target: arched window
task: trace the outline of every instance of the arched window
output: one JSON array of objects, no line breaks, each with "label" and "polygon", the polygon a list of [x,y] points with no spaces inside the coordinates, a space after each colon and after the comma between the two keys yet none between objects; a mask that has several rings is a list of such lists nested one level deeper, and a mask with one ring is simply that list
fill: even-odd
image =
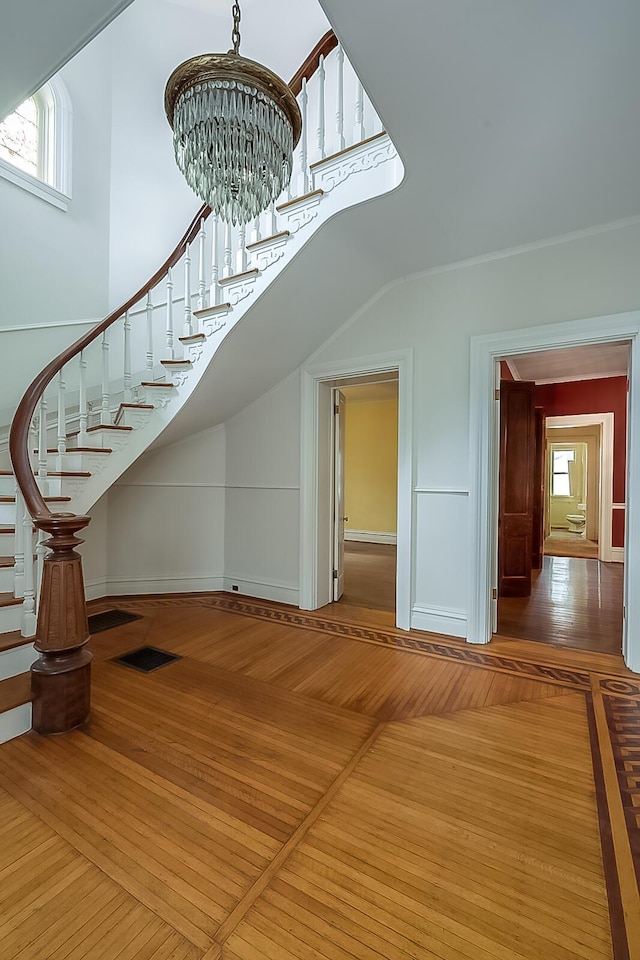
[{"label": "arched window", "polygon": [[0,176],[62,209],[66,211],[71,195],[71,105],[65,85],[59,77],[54,77],[35,94],[24,102],[0,124]]}]

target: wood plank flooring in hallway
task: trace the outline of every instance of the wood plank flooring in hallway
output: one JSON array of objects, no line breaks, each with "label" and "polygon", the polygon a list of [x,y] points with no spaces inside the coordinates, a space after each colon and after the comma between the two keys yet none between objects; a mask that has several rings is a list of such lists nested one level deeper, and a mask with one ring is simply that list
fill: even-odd
[{"label": "wood plank flooring in hallway", "polygon": [[544,556],[542,571],[534,571],[531,598],[500,598],[498,605],[498,633],[502,636],[526,639],[608,653],[620,654],[622,647],[623,565],[618,563],[603,563],[597,560],[568,557]]},{"label": "wood plank flooring in hallway", "polygon": [[[0,956],[20,960],[417,960],[640,960],[638,826],[624,811],[638,802],[640,789],[617,775],[616,764],[631,762],[632,733],[640,722],[640,681],[612,657],[558,650],[504,641],[480,651],[459,641],[377,625],[331,620],[281,605],[224,594],[117,601],[142,619],[94,636],[94,708],[84,728],[46,740],[30,733],[0,747]],[[112,662],[113,657],[149,642],[183,658],[147,676]]]}]

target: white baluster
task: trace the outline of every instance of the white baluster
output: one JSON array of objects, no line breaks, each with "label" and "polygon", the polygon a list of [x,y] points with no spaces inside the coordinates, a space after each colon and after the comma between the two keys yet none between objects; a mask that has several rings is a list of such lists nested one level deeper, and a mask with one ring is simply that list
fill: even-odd
[{"label": "white baluster", "polygon": [[101,395],[101,411],[100,420],[101,424],[106,425],[110,423],[109,388],[109,333],[106,329],[102,335],[102,342],[101,346],[102,352],[102,372]]},{"label": "white baluster", "polygon": [[365,139],[364,112],[364,90],[361,82],[358,78],[357,82],[356,93],[355,122],[354,125],[354,143],[359,143]]},{"label": "white baluster", "polygon": [[124,355],[123,362],[124,372],[123,376],[124,386],[124,402],[131,402],[132,396],[132,372],[131,349],[131,324],[129,311],[125,312],[124,327]]},{"label": "white baluster", "polygon": [[184,298],[184,319],[183,336],[187,337],[193,335],[191,298],[191,267],[190,244],[186,245],[184,265],[185,269]]},{"label": "white baluster", "polygon": [[206,293],[206,279],[205,256],[205,244],[206,238],[205,223],[204,218],[201,221],[201,228],[199,234],[199,276],[198,291],[197,310],[203,309],[207,306]]},{"label": "white baluster", "polygon": [[48,534],[44,531],[38,530],[36,541],[36,547],[35,552],[36,556],[35,569],[35,607],[37,612],[39,606],[44,566],[44,562],[47,552],[47,548],[44,544],[44,540],[48,539]]},{"label": "white baluster", "polygon": [[300,107],[302,118],[302,129],[300,141],[300,155],[299,192],[302,196],[309,192],[309,180],[307,139],[308,134],[307,125],[308,102],[307,83],[306,78],[303,78],[300,99]]},{"label": "white baluster", "polygon": [[58,374],[58,406],[57,429],[57,447],[59,455],[66,453],[66,414],[65,399],[66,383],[63,377],[63,369]]},{"label": "white baluster", "polygon": [[41,398],[39,406],[39,422],[38,445],[38,477],[45,480],[47,476],[48,461],[47,450],[47,401],[43,394]]},{"label": "white baluster", "polygon": [[219,243],[219,218],[217,214],[212,214],[212,254],[211,277],[210,294],[209,299],[211,305],[217,305],[220,301],[220,293],[218,285],[219,275],[218,245]]},{"label": "white baluster", "polygon": [[268,225],[267,235],[274,236],[277,234],[278,230],[277,215],[275,202],[274,200],[271,204],[268,215]]},{"label": "white baluster", "polygon": [[232,237],[231,230],[232,226],[230,222],[225,222],[224,229],[224,251],[223,274],[223,279],[232,275]]},{"label": "white baluster", "polygon": [[344,133],[344,50],[340,43],[337,49],[337,101],[336,124],[336,129],[338,136],[338,150],[344,150],[346,145]]},{"label": "white baluster", "polygon": [[78,446],[88,446],[88,441],[87,436],[88,416],[86,377],[87,363],[84,354],[82,350],[79,355],[79,425]]},{"label": "white baluster", "polygon": [[30,515],[25,511],[23,522],[23,539],[25,555],[24,576],[24,597],[22,606],[21,627],[21,634],[25,637],[34,636],[36,631],[36,606],[34,580],[33,545],[33,525]]},{"label": "white baluster", "polygon": [[146,307],[146,332],[147,336],[146,361],[146,369],[150,377],[152,373],[154,365],[153,325],[153,306],[150,291],[147,296]]},{"label": "white baluster", "polygon": [[23,519],[25,511],[24,499],[18,486],[16,484],[15,493],[15,534],[14,557],[14,595],[17,599],[24,597],[25,553],[24,544],[24,532]]},{"label": "white baluster", "polygon": [[246,234],[246,224],[243,223],[238,226],[238,246],[236,256],[236,272],[239,273],[246,271],[247,267]]},{"label": "white baluster", "polygon": [[256,216],[254,220],[253,227],[251,233],[251,243],[255,243],[260,241],[261,237],[260,222],[260,216]]},{"label": "white baluster", "polygon": [[173,310],[173,290],[174,284],[172,278],[172,270],[169,268],[166,281],[166,302],[167,306],[166,323],[166,339],[167,359],[174,359],[174,333]]},{"label": "white baluster", "polygon": [[324,57],[322,54],[319,59],[318,70],[318,116],[317,145],[320,159],[324,159],[326,155],[325,144],[325,74]]}]

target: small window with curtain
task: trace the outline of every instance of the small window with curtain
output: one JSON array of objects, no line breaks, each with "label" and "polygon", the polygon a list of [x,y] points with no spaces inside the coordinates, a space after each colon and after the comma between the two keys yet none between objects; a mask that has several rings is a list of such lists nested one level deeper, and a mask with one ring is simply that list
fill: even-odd
[{"label": "small window with curtain", "polygon": [[552,495],[568,497],[571,496],[571,488],[569,464],[575,460],[575,451],[571,449],[565,450],[553,450],[552,454],[553,458],[552,483]]}]

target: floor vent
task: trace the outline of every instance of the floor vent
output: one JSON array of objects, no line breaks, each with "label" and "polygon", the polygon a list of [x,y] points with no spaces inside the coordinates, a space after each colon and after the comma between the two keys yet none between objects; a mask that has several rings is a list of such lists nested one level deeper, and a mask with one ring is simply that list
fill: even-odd
[{"label": "floor vent", "polygon": [[179,656],[154,647],[145,646],[120,656],[113,658],[113,661],[144,673],[149,673],[169,664],[182,658]]},{"label": "floor vent", "polygon": [[95,634],[142,618],[142,616],[118,609],[112,609],[88,617],[89,630],[90,634]]}]

